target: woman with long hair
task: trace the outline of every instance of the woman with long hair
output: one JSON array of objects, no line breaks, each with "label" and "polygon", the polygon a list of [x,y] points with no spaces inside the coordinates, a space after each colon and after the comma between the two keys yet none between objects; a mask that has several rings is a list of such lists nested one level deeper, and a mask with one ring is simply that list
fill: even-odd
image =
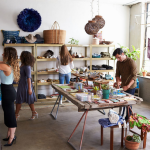
[{"label": "woman with long hair", "polygon": [[[66,45],[64,45],[61,47],[60,54],[57,58],[56,65],[56,67],[59,71],[59,80],[60,84],[64,84],[65,79],[66,80],[66,84],[69,84],[71,76],[71,69],[75,68],[74,67],[73,61],[72,57],[69,52]],[[61,94],[61,99],[60,104],[62,104],[62,96]]]},{"label": "woman with long hair", "polygon": [[21,104],[25,102],[26,104],[27,102],[32,112],[32,116],[31,116],[30,120],[34,120],[37,116],[38,118],[38,114],[35,110],[34,106],[34,102],[37,101],[36,98],[33,87],[31,79],[31,67],[33,67],[35,60],[34,56],[29,52],[27,51],[23,51],[21,54],[20,58],[21,60],[20,74],[21,74],[20,80],[18,86],[17,92],[16,105],[16,110],[15,114],[16,116],[16,120],[18,120],[20,116],[19,117],[19,113],[21,106]]},{"label": "woman with long hair", "polygon": [[16,98],[16,92],[13,86],[13,81],[18,82],[20,77],[20,72],[18,58],[16,49],[11,47],[7,47],[5,48],[4,49],[4,53],[2,54],[3,58],[3,60],[4,61],[0,62],[0,72],[1,84],[2,102],[2,108],[4,112],[4,122],[7,127],[8,127],[7,138],[3,139],[4,141],[8,141],[8,143],[3,146],[11,146],[16,139],[15,133],[17,125],[15,115],[14,105],[14,101]]}]

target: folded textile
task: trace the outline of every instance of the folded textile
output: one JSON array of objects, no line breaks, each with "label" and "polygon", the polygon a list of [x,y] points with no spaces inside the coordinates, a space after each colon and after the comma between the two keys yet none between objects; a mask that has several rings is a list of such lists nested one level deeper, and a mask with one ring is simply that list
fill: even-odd
[{"label": "folded textile", "polygon": [[122,116],[119,116],[119,119],[117,123],[111,123],[109,119],[109,118],[98,119],[100,120],[98,121],[101,126],[103,126],[103,128],[105,128],[113,126],[118,125],[119,121],[122,125],[124,122],[124,120]]},{"label": "folded textile", "polygon": [[119,119],[119,114],[118,116],[117,112],[113,111],[115,110],[110,109],[108,114],[109,120],[111,123],[117,123]]}]

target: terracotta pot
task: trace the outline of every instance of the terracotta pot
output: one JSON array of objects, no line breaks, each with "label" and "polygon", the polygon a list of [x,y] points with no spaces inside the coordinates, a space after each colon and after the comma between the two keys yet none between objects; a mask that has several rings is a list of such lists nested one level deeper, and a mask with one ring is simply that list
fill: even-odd
[{"label": "terracotta pot", "polygon": [[146,72],[142,72],[143,76],[146,76]]},{"label": "terracotta pot", "polygon": [[126,137],[124,137],[125,143],[125,147],[130,150],[137,150],[139,147],[140,143],[135,142],[126,140]]},{"label": "terracotta pot", "polygon": [[95,96],[97,91],[98,90],[93,90],[92,93],[94,93]]}]

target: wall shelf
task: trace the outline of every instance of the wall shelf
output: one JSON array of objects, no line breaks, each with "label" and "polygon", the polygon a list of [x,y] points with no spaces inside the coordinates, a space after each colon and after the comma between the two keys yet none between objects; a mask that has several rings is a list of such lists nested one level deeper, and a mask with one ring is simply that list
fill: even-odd
[{"label": "wall shelf", "polygon": [[[40,86],[50,85],[54,83],[54,84],[58,84],[58,82],[54,82],[38,83],[38,81],[37,79],[38,75],[44,75],[59,74],[59,72],[45,72],[47,71],[39,72],[37,70],[37,62],[55,61],[56,61],[56,58],[52,58],[38,59],[37,56],[37,48],[40,47],[59,47],[59,51],[63,44],[5,44],[4,47],[31,47],[32,49],[32,53],[35,58],[36,62],[35,60],[34,68],[33,72],[30,74],[34,75],[34,90],[37,97],[37,99],[39,103],[45,101],[50,101],[54,100],[53,98],[39,99],[38,98],[38,92],[37,87]],[[96,60],[96,61],[100,60],[98,61],[104,60],[108,62],[108,66],[109,65],[109,61],[113,59],[109,58],[92,58],[93,47],[94,48],[107,48],[109,53],[109,48],[112,47],[116,48],[115,47],[115,45],[74,45],[66,44],[67,47],[73,47],[80,48],[80,47],[84,48],[85,52],[84,56],[86,57],[82,58],[73,58],[73,61],[84,61],[85,63],[86,68],[87,66],[87,61],[90,61],[90,71],[93,72],[110,72],[114,72],[114,70],[92,70],[92,61]],[[87,48],[91,49],[90,50],[90,56],[87,56]],[[14,87],[16,87],[19,85],[15,84],[14,83]]]}]

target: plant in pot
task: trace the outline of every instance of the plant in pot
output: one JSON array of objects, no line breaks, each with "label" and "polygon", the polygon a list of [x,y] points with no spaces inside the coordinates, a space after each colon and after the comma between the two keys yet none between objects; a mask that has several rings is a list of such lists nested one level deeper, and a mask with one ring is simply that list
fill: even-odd
[{"label": "plant in pot", "polygon": [[[72,44],[71,45],[78,45],[79,41],[74,39],[75,38],[69,38],[71,39],[68,43]],[[72,50],[72,46],[71,47],[69,51],[70,54],[73,55]]]},{"label": "plant in pot", "polygon": [[103,99],[109,99],[109,97],[110,89],[108,84],[102,84],[101,86],[103,93]]},{"label": "plant in pot", "polygon": [[139,147],[141,141],[141,137],[139,135],[135,134],[132,135],[134,136],[131,136],[129,135],[124,138],[125,142],[125,147],[130,150],[137,150]]},{"label": "plant in pot", "polygon": [[[138,48],[136,49],[132,44],[132,49],[134,50],[130,51],[130,49],[128,47],[122,46],[118,43],[118,44],[123,51],[126,56],[134,60],[134,61],[138,60],[136,59],[140,57],[140,49]],[[113,59],[115,59],[114,55],[112,58]]]},{"label": "plant in pot", "polygon": [[147,71],[143,68],[141,68],[142,75],[145,76],[146,76]]},{"label": "plant in pot", "polygon": [[95,96],[96,94],[99,89],[98,85],[97,87],[96,85],[94,88],[93,86],[93,91],[92,91],[94,94]]}]

